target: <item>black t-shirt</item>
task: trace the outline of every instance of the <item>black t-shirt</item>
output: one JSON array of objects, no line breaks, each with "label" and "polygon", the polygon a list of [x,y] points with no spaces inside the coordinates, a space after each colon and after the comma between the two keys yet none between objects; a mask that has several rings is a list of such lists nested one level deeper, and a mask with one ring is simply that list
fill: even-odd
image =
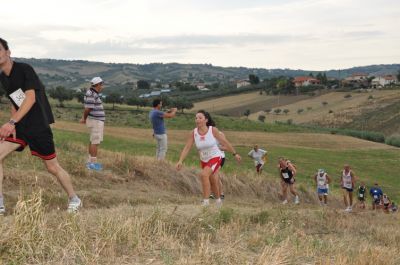
[{"label": "black t-shirt", "polygon": [[26,132],[39,132],[49,127],[50,124],[54,123],[54,119],[49,102],[45,93],[45,88],[32,67],[26,63],[13,62],[12,70],[9,76],[5,75],[4,73],[0,73],[0,81],[10,100],[14,107],[18,110],[19,108],[15,101],[9,95],[20,89],[24,92],[31,89],[35,89],[35,94],[36,100],[29,112],[18,122],[16,127],[17,131],[22,130]]}]

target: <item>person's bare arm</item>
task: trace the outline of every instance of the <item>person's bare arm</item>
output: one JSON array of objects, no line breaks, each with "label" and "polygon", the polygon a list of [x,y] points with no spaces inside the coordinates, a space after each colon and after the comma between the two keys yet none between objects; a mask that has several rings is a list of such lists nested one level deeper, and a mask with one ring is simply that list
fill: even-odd
[{"label": "person's bare arm", "polygon": [[177,108],[171,108],[170,111],[166,112],[164,112],[163,117],[164,118],[172,118],[176,116]]},{"label": "person's bare arm", "polygon": [[190,150],[193,145],[194,141],[193,135],[193,131],[191,131],[189,136],[186,142],[186,144],[181,153],[180,156],[179,160],[176,165],[176,169],[179,170],[182,168],[184,159],[185,159]]},{"label": "person's bare arm", "polygon": [[237,162],[239,163],[241,160],[241,159],[240,155],[236,152],[234,148],[226,138],[227,137],[221,136],[221,135],[219,131],[216,127],[212,127],[214,137],[224,146],[225,146],[226,150],[226,151],[231,152],[234,156]]}]

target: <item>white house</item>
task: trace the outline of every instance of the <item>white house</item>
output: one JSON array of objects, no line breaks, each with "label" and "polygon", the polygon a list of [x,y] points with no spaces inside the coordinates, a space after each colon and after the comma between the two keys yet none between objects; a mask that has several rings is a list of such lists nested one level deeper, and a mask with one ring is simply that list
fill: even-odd
[{"label": "white house", "polygon": [[391,84],[395,84],[396,82],[397,81],[395,76],[391,75],[387,75],[383,76],[379,76],[373,79],[371,83],[372,87],[384,87]]},{"label": "white house", "polygon": [[238,88],[250,85],[251,83],[247,80],[239,80],[237,81],[236,82],[236,87]]}]

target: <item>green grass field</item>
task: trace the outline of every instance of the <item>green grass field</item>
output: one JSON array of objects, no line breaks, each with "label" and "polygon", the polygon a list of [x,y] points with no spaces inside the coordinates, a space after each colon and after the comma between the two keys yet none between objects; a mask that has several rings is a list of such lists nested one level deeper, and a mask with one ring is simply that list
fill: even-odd
[{"label": "green grass field", "polygon": [[[344,150],[308,148],[302,148],[278,147],[272,146],[268,148],[269,154],[269,161],[264,168],[265,178],[278,179],[277,169],[276,166],[278,157],[283,156],[288,158],[295,163],[298,169],[298,184],[306,188],[313,189],[313,184],[312,177],[319,168],[324,168],[335,182],[330,186],[334,193],[339,193],[339,182],[342,168],[345,163],[349,163],[360,181],[364,181],[368,187],[376,181],[381,185],[384,191],[392,198],[398,201],[400,198],[400,182],[396,181],[396,174],[392,174],[399,168],[398,163],[400,158],[399,151],[395,149],[359,150]],[[130,155],[149,156],[154,156],[155,150],[155,141],[150,139],[136,140],[130,140],[117,138],[109,134],[99,148],[111,151],[126,153]],[[228,174],[246,174],[254,172],[253,162],[247,155],[251,148],[248,146],[236,146],[236,150],[241,154],[243,160],[241,165],[237,165],[231,155],[227,153],[227,161],[223,170]],[[88,134],[72,132],[61,130],[54,130],[54,133],[57,145],[62,146],[72,141],[84,144],[88,143]],[[167,158],[175,163],[178,159],[185,142],[183,139],[182,144],[170,143]],[[194,146],[184,164],[191,167],[198,167],[199,163],[197,154]]]}]

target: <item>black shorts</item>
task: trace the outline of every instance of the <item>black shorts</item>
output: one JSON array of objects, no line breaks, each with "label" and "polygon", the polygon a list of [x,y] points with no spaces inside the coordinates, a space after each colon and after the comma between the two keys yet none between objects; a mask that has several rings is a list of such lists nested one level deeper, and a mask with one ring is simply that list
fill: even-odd
[{"label": "black shorts", "polygon": [[358,199],[359,201],[364,202],[365,201],[365,197],[358,197]]},{"label": "black shorts", "polygon": [[15,151],[23,151],[26,146],[28,145],[31,151],[31,155],[37,156],[45,160],[50,160],[56,157],[55,148],[53,140],[53,136],[51,128],[45,128],[44,130],[36,132],[30,133],[26,133],[23,131],[17,130],[16,140],[12,137],[6,137],[5,141],[16,143],[21,146]]},{"label": "black shorts", "polygon": [[285,183],[290,185],[295,183],[295,179],[293,177],[291,178],[281,178],[284,183],[285,181]]},{"label": "black shorts", "polygon": [[349,188],[343,187],[341,188],[344,189],[349,192],[353,192],[353,188]]},{"label": "black shorts", "polygon": [[224,156],[221,160],[220,168],[222,169],[223,166],[225,162],[225,158]]}]

